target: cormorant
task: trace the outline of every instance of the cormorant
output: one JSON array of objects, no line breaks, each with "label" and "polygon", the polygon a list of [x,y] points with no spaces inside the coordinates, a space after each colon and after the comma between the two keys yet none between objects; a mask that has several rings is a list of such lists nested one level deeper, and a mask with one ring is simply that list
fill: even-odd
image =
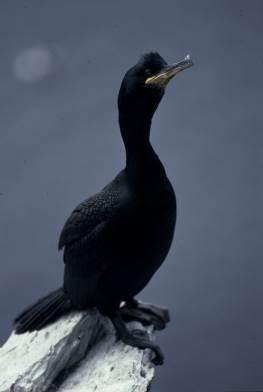
[{"label": "cormorant", "polygon": [[[59,250],[63,249],[65,266],[63,287],[54,291],[28,308],[15,319],[16,333],[38,330],[73,309],[84,310],[94,306],[111,319],[119,337],[127,344],[141,348],[151,348],[155,354],[154,363],[162,364],[163,356],[159,347],[150,341],[148,337],[139,333],[128,332],[124,320],[127,315],[144,319],[143,314],[147,314],[158,327],[167,321],[166,316],[154,308],[141,305],[135,300],[135,296],[144,288],[164,260],[168,252],[173,238],[176,219],[176,200],[174,191],[163,166],[149,141],[152,118],[163,96],[168,82],[181,71],[193,65],[189,56],[176,64],[170,65],[157,53],[150,52],[144,55],[124,76],[118,95],[119,125],[126,152],[126,166],[113,180],[98,193],[79,204],[67,219],[59,239]],[[120,305],[125,302],[124,312]]]}]

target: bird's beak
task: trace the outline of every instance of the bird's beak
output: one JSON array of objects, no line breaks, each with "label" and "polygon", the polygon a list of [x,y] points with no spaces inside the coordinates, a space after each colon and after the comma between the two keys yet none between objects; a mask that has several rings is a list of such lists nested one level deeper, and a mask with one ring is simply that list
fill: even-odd
[{"label": "bird's beak", "polygon": [[192,60],[188,54],[183,60],[179,62],[165,67],[157,74],[146,79],[145,84],[150,85],[155,85],[161,87],[165,87],[173,77],[183,70],[188,68],[194,65],[193,61]]}]

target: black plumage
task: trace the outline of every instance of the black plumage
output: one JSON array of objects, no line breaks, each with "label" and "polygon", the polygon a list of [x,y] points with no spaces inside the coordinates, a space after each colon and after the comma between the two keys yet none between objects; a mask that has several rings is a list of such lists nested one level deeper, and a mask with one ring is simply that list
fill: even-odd
[{"label": "black plumage", "polygon": [[[121,302],[131,303],[136,295],[144,288],[164,260],[169,250],[173,237],[176,219],[176,200],[174,191],[161,162],[151,145],[149,138],[152,118],[155,111],[164,94],[166,84],[177,72],[193,64],[189,58],[170,67],[158,53],[150,53],[143,56],[138,63],[127,72],[122,82],[118,98],[119,124],[126,151],[126,166],[109,184],[98,193],[81,203],[72,213],[65,224],[59,239],[59,250],[63,249],[65,267],[63,288],[55,291],[25,311],[15,319],[17,333],[39,329],[71,309],[86,309],[95,306],[103,313],[111,317],[120,335],[118,314]],[[149,347],[149,342],[142,338],[139,342],[131,337],[125,342],[141,347]],[[160,354],[154,345],[155,354]]]}]

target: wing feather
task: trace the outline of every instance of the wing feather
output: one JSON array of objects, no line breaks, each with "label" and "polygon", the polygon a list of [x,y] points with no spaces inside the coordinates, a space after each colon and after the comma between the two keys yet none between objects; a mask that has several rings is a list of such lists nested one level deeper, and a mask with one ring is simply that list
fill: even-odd
[{"label": "wing feather", "polygon": [[101,191],[88,199],[85,200],[75,208],[67,220],[60,235],[58,246],[59,250],[68,245],[92,237],[92,233],[96,233],[98,227],[104,227],[113,220],[130,209],[132,200],[128,190],[120,174],[116,179]]}]

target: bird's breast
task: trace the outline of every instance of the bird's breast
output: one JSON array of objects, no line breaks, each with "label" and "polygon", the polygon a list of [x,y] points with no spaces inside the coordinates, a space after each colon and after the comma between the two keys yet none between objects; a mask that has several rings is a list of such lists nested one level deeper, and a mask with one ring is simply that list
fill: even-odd
[{"label": "bird's breast", "polygon": [[123,243],[129,244],[130,254],[131,258],[137,260],[141,263],[148,265],[149,270],[158,268],[165,258],[169,250],[173,238],[176,220],[176,199],[174,191],[168,179],[160,185],[151,191],[148,191],[142,196],[137,209],[132,218],[127,224],[129,235]]}]

